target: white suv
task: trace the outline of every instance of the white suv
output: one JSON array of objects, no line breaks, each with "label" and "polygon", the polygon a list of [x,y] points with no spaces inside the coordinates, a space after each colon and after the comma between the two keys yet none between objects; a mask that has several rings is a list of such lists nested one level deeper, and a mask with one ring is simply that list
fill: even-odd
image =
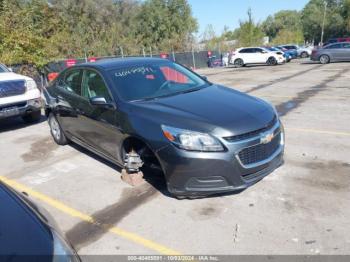
[{"label": "white suv", "polygon": [[33,79],[28,77],[11,72],[8,68],[1,64],[0,65],[0,119],[2,119],[10,117],[21,116],[25,122],[31,123],[39,121],[41,117],[41,110],[42,104],[41,97],[41,93]]},{"label": "white suv", "polygon": [[249,47],[247,48],[241,48],[236,50],[231,56],[230,63],[235,65],[236,67],[240,67],[244,66],[248,64],[262,64],[273,65],[282,64],[286,62],[286,60],[283,56],[283,54],[279,54],[260,47]]}]

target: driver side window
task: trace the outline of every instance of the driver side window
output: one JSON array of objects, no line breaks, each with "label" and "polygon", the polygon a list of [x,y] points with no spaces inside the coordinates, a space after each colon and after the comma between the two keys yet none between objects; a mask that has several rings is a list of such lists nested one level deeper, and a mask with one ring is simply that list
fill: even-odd
[{"label": "driver side window", "polygon": [[106,102],[112,102],[112,99],[107,87],[102,77],[96,72],[92,70],[85,70],[84,72],[83,87],[83,96],[88,99],[96,97],[101,97],[105,98]]}]

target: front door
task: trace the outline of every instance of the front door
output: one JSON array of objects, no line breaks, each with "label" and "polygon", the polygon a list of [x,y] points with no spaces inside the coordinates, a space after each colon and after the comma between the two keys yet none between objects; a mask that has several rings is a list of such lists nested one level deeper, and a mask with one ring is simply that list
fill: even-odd
[{"label": "front door", "polygon": [[107,102],[115,105],[115,102],[103,78],[97,71],[90,69],[85,69],[83,75],[82,94],[83,98],[79,106],[78,113],[79,111],[79,120],[81,127],[79,131],[79,136],[82,137],[84,142],[100,153],[107,157],[117,161],[120,159],[120,154],[119,149],[123,136],[119,128],[119,123],[117,123],[117,111],[116,107],[104,107],[92,105],[89,99],[96,97],[103,97]]},{"label": "front door", "polygon": [[346,61],[350,61],[350,43],[344,43],[343,46],[343,52],[344,60]]},{"label": "front door", "polygon": [[77,107],[82,99],[81,94],[81,88],[83,72],[81,69],[70,69],[64,74],[56,81],[55,86],[56,105],[55,107],[56,111],[56,115],[59,121],[64,132],[70,136],[78,137],[77,131],[78,123],[78,118]]}]

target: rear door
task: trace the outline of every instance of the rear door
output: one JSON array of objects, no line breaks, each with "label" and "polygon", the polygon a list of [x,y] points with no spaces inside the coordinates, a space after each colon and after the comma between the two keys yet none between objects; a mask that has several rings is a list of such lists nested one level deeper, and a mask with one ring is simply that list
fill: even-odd
[{"label": "rear door", "polygon": [[[117,121],[117,113],[116,104],[106,82],[101,74],[97,71],[93,69],[84,69],[82,85],[82,94],[83,98],[78,108],[80,128],[79,129],[79,135],[85,143],[106,157],[117,161],[120,157],[119,146],[123,137],[123,136],[119,128],[119,124]],[[109,103],[115,106],[105,107],[92,105],[89,100],[95,97],[103,97]]]}]

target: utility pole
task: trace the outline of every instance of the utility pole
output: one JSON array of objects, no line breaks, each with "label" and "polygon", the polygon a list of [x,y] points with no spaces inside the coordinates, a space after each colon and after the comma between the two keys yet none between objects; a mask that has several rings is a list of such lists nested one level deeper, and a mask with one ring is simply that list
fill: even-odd
[{"label": "utility pole", "polygon": [[328,2],[324,1],[324,10],[323,21],[322,25],[321,40],[321,45],[323,45],[324,39],[324,30],[326,17],[327,7],[327,3]]},{"label": "utility pole", "polygon": [[120,48],[122,58],[124,58],[124,53],[122,45]]}]

